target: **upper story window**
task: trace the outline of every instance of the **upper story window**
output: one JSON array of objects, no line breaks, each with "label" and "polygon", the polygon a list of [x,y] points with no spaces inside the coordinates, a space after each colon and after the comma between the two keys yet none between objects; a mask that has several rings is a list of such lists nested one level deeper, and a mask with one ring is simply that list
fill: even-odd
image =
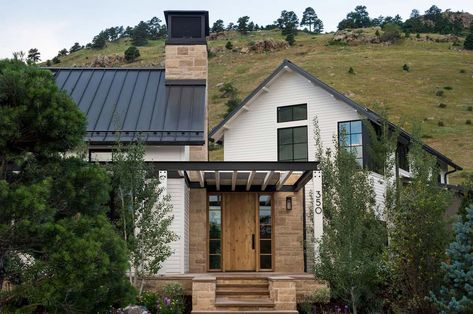
[{"label": "upper story window", "polygon": [[301,127],[284,128],[278,129],[278,161],[308,161],[308,143],[307,126],[299,126]]},{"label": "upper story window", "polygon": [[408,157],[409,149],[408,145],[398,143],[398,162],[399,168],[405,170],[405,171],[409,171],[409,164]]},{"label": "upper story window", "polygon": [[299,104],[301,105],[296,105],[280,107],[277,108],[277,121],[278,123],[282,122],[286,122],[303,120],[307,120],[307,104]]},{"label": "upper story window", "polygon": [[354,121],[338,122],[338,138],[340,147],[344,147],[350,150],[354,155],[358,164],[363,167],[363,153],[362,130],[362,123],[359,119]]}]

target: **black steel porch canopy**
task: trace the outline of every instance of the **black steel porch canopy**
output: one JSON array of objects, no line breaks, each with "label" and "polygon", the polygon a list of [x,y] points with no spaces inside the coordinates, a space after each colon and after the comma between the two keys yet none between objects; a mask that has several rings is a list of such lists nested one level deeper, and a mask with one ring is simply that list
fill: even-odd
[{"label": "black steel porch canopy", "polygon": [[318,169],[318,162],[277,162],[255,161],[181,161],[175,162],[171,161],[164,161],[160,162],[153,162],[153,166],[155,170],[164,171],[168,171],[168,177],[184,177],[188,188],[204,188],[209,191],[234,192],[275,192],[279,191],[284,192],[289,192],[298,191],[306,185],[311,179],[314,171]]}]

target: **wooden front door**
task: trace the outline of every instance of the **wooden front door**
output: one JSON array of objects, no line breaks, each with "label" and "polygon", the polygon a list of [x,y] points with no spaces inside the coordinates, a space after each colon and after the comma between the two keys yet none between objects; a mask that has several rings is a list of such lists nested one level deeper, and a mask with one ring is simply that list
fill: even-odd
[{"label": "wooden front door", "polygon": [[223,237],[224,241],[223,252],[224,271],[256,271],[256,245],[255,241],[256,225],[256,199],[257,195],[254,193],[228,193],[224,195],[224,212]]}]

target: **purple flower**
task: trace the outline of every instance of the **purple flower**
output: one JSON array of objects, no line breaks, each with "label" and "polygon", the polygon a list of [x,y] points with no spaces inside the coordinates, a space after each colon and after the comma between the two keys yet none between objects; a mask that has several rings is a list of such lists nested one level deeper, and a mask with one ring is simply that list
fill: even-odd
[{"label": "purple flower", "polygon": [[164,297],[164,303],[167,307],[168,306],[171,304],[171,299],[168,297]]}]

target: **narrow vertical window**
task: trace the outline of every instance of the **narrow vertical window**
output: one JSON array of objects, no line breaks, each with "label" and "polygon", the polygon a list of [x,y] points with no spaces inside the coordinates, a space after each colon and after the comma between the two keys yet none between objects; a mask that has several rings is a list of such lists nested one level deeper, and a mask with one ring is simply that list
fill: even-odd
[{"label": "narrow vertical window", "polygon": [[260,269],[265,270],[272,270],[272,218],[271,195],[259,195],[259,232],[260,250],[260,254],[259,258],[260,260]]},{"label": "narrow vertical window", "polygon": [[361,166],[363,166],[363,154],[362,131],[362,123],[359,119],[355,121],[339,122],[338,127],[338,135],[339,143],[340,147],[346,148],[353,153],[356,159],[357,163]]},{"label": "narrow vertical window", "polygon": [[222,220],[221,195],[209,195],[209,211],[208,215],[209,219],[209,267],[210,270],[220,270],[222,263],[222,240],[221,242],[222,234]]}]

